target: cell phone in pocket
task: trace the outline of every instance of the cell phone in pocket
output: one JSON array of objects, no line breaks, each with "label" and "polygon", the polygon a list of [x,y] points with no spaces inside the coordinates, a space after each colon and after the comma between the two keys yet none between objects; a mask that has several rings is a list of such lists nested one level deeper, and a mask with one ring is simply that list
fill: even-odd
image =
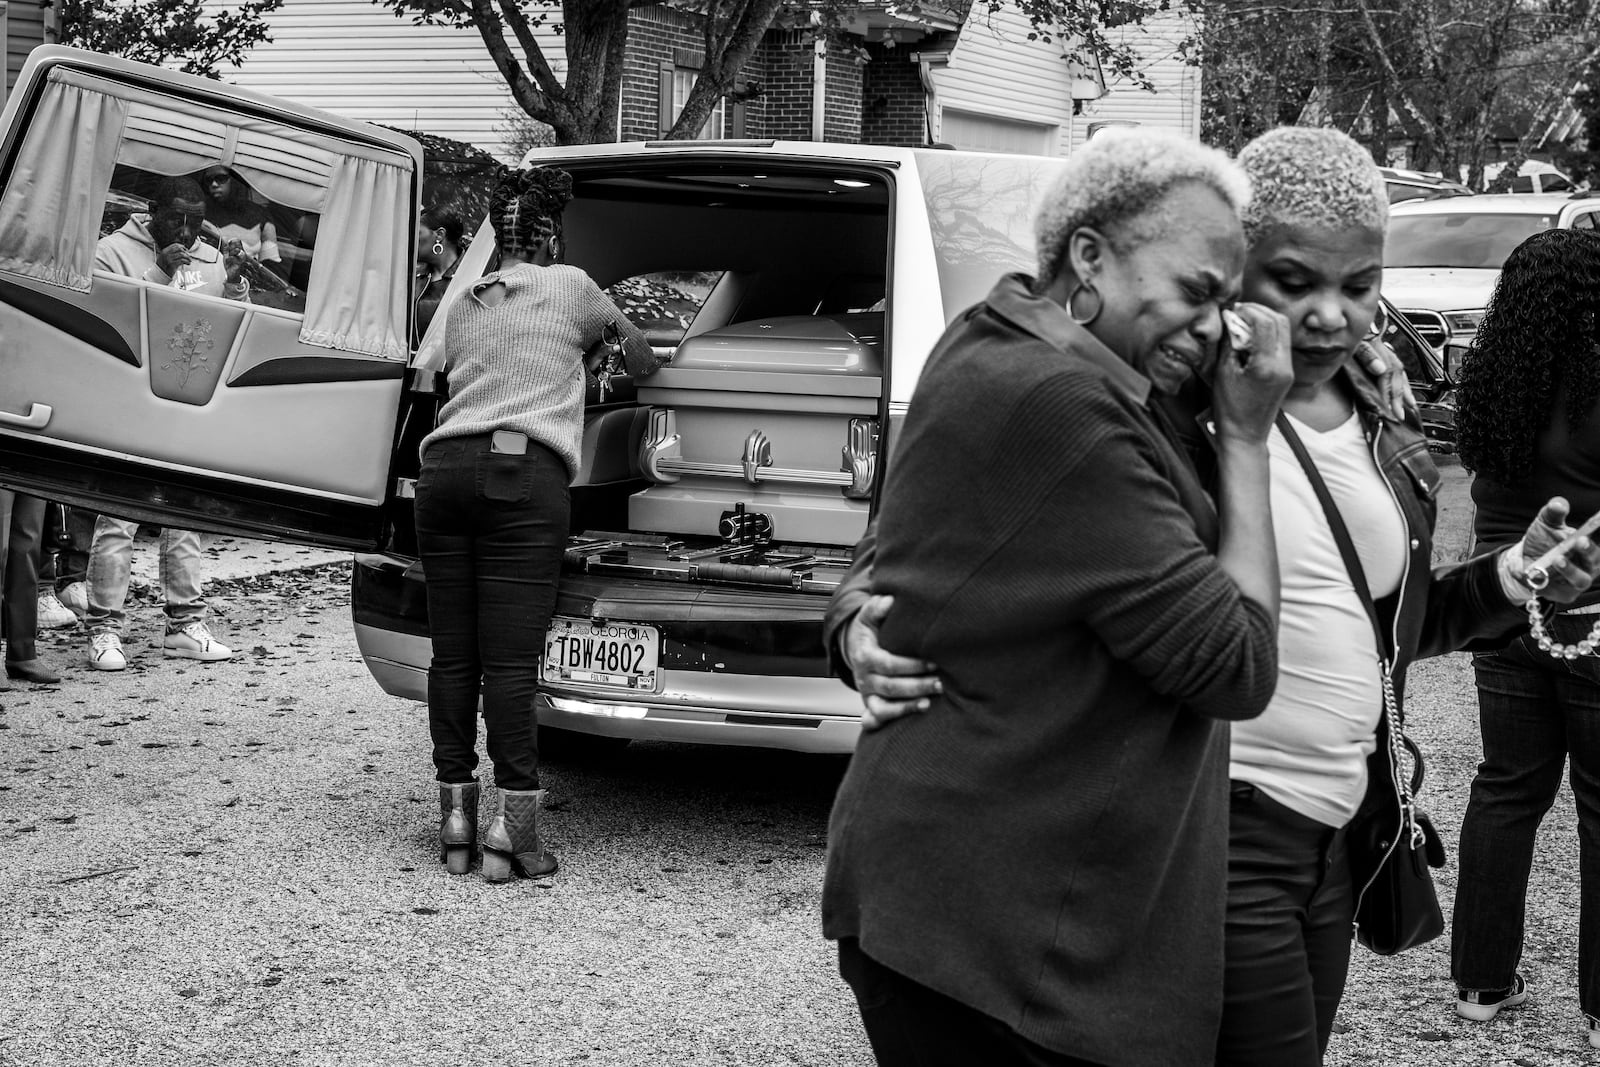
[{"label": "cell phone in pocket", "polygon": [[500,430],[492,432],[491,441],[491,452],[496,454],[515,455],[521,455],[526,454],[528,441],[527,435],[517,431]]}]

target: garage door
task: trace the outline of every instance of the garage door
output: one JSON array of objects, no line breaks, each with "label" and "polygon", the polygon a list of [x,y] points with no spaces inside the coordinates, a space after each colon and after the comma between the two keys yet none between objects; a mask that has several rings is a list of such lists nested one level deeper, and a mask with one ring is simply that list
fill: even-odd
[{"label": "garage door", "polygon": [[1060,127],[945,108],[942,113],[941,140],[955,148],[978,151],[1040,155],[1054,155]]}]

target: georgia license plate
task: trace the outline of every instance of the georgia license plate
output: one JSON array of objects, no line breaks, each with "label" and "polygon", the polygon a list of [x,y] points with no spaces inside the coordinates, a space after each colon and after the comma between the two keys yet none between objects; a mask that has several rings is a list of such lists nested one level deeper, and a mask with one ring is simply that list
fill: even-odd
[{"label": "georgia license plate", "polygon": [[551,619],[547,634],[541,674],[545,682],[569,682],[609,687],[632,691],[653,692],[656,687],[660,642],[659,632],[655,627],[632,623],[596,624],[584,619],[556,616]]}]

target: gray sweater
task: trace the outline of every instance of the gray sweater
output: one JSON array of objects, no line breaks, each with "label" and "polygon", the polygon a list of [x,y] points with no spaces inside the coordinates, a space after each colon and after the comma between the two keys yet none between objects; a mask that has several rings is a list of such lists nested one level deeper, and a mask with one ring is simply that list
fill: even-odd
[{"label": "gray sweater", "polygon": [[[560,264],[547,266],[525,265],[485,276],[449,308],[444,337],[450,396],[441,409],[438,427],[421,442],[423,453],[435,441],[502,430],[519,431],[563,457],[571,478],[579,469],[585,394],[584,354],[600,340],[604,326],[615,322],[623,333],[626,370],[636,378],[648,374],[660,364],[646,339],[582,269]],[[492,306],[478,297],[497,282],[505,284],[505,300]]]}]

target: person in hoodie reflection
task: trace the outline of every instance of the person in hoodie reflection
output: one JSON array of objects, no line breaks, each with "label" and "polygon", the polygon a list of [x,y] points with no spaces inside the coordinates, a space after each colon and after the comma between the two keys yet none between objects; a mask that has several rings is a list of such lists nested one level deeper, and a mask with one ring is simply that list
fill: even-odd
[{"label": "person in hoodie reflection", "polygon": [[199,240],[207,209],[207,199],[197,182],[188,178],[167,178],[158,185],[149,216],[134,215],[123,227],[98,241],[94,265],[100,269],[187,291],[245,301],[249,300],[249,284],[241,275],[243,261]]},{"label": "person in hoodie reflection", "polygon": [[[250,286],[240,273],[243,261],[199,240],[208,202],[197,181],[182,177],[164,179],[157,188],[149,216],[135,215],[121,228],[98,241],[95,260],[97,268],[167,287],[248,302]],[[95,670],[120,671],[128,665],[120,639],[137,524],[102,514],[96,521],[87,570],[88,664]],[[162,648],[164,656],[212,662],[230,659],[233,652],[212,637],[206,624],[206,604],[201,595],[202,561],[200,537],[194,532],[162,528],[160,570],[166,620]]]}]

